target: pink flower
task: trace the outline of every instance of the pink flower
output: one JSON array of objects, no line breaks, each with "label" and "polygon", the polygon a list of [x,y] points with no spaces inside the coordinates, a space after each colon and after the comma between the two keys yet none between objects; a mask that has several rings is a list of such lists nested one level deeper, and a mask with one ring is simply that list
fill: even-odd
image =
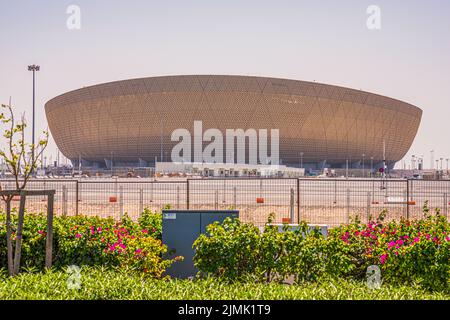
[{"label": "pink flower", "polygon": [[403,245],[404,244],[403,240],[397,240],[396,244],[397,243],[399,245]]},{"label": "pink flower", "polygon": [[101,233],[102,229],[103,228],[99,227],[97,228],[97,232]]},{"label": "pink flower", "polygon": [[388,255],[386,254],[382,254],[384,255],[381,255],[380,259],[380,263],[383,264],[386,262]]},{"label": "pink flower", "polygon": [[135,254],[140,254],[142,251],[142,249],[137,249],[135,252]]},{"label": "pink flower", "polygon": [[393,241],[391,241],[390,243],[389,241],[388,247],[390,248],[395,246],[397,244]]},{"label": "pink flower", "polygon": [[118,245],[123,249],[127,248],[126,247],[125,245],[121,243],[121,244]]},{"label": "pink flower", "polygon": [[143,233],[148,234],[148,230],[147,229],[143,229],[142,232]]},{"label": "pink flower", "polygon": [[81,238],[82,235],[78,233],[74,236],[77,238]]},{"label": "pink flower", "polygon": [[419,237],[415,237],[413,241],[413,243],[416,243],[420,241]]}]

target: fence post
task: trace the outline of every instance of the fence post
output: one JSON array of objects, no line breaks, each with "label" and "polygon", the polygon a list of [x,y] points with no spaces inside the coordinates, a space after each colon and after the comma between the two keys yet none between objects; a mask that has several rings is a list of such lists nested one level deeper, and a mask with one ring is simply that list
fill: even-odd
[{"label": "fence post", "polygon": [[407,179],[407,183],[406,196],[406,208],[407,220],[409,220],[410,212],[410,184],[409,179]]},{"label": "fence post", "polygon": [[179,193],[179,185],[177,185],[177,193],[176,204],[176,208],[179,209],[180,194]]},{"label": "fence post", "polygon": [[236,187],[233,187],[233,208],[235,211],[237,207],[236,196]]},{"label": "fence post", "polygon": [[80,181],[76,180],[75,191],[75,202],[76,200],[75,209],[75,213],[77,217],[79,213],[79,182]]},{"label": "fence post", "polygon": [[120,219],[124,218],[123,217],[124,212],[123,211],[124,208],[123,203],[123,186],[119,186],[119,209]]},{"label": "fence post", "polygon": [[263,185],[263,181],[261,177],[260,179],[260,197],[262,198],[263,197],[262,195]]},{"label": "fence post", "polygon": [[290,223],[294,223],[294,209],[295,201],[294,190],[295,189],[291,188],[290,193]]},{"label": "fence post", "polygon": [[370,220],[370,216],[371,202],[371,192],[369,192],[371,191],[367,192],[367,224]]},{"label": "fence post", "polygon": [[223,202],[225,205],[226,201],[226,179],[224,179],[223,182]]},{"label": "fence post", "polygon": [[187,210],[189,210],[190,204],[190,197],[189,193],[190,193],[189,187],[190,185],[189,181],[191,180],[187,179],[186,182],[186,204]]},{"label": "fence post", "polygon": [[153,186],[155,182],[151,181],[153,182],[150,182],[150,200],[148,201],[153,202]]},{"label": "fence post", "polygon": [[297,223],[300,223],[300,189],[300,180],[298,177],[296,182],[297,194]]},{"label": "fence post", "polygon": [[346,208],[347,206],[346,215],[346,221],[347,225],[349,223],[350,209],[350,190],[351,189],[347,188],[346,193],[347,193],[346,202]]},{"label": "fence post", "polygon": [[67,215],[67,190],[66,185],[63,185],[62,188],[62,215],[65,216]]},{"label": "fence post", "polygon": [[218,210],[218,190],[215,190],[215,199],[214,203],[215,201],[214,206],[215,210]]},{"label": "fence post", "polygon": [[143,188],[140,188],[139,191],[139,216],[141,216],[143,212],[144,208],[143,210]]},{"label": "fence post", "polygon": [[448,198],[447,193],[444,193],[444,209],[445,215],[448,221]]}]

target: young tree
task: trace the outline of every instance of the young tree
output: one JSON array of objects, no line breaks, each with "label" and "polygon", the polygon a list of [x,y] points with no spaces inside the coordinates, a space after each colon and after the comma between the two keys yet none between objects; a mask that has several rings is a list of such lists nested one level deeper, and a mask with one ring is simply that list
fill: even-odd
[{"label": "young tree", "polygon": [[[25,134],[26,124],[24,115],[22,115],[20,121],[16,121],[14,114],[13,108],[10,101],[8,105],[1,104],[0,122],[5,126],[3,136],[6,141],[6,146],[0,149],[0,156],[5,164],[7,169],[14,177],[15,189],[9,191],[19,192],[25,189],[28,181],[37,167],[41,155],[47,146],[48,140],[48,131],[43,131],[43,137],[41,137],[36,145],[30,144],[25,141]],[[8,271],[10,275],[14,275],[14,264],[12,240],[12,231],[13,229],[11,217],[11,202],[14,195],[12,192],[9,194],[2,194],[1,199],[6,203],[6,221],[7,251]],[[19,219],[17,229],[22,229],[23,219]],[[24,209],[21,205],[19,213],[19,217],[23,217]],[[3,186],[0,185],[0,191],[7,191],[3,190]]]}]

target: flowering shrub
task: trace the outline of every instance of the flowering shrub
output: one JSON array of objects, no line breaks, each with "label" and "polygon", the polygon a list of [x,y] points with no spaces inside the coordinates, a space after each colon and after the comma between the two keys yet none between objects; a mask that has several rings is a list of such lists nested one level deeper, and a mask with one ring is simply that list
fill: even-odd
[{"label": "flowering shrub", "polygon": [[417,283],[430,290],[450,290],[450,223],[439,212],[432,216],[424,206],[424,219],[411,221],[403,220],[385,223],[384,218],[386,212],[382,212],[377,219],[366,224],[356,222],[331,229],[326,239],[316,232],[308,232],[307,224],[302,224],[298,231],[286,231],[280,234],[276,228],[267,226],[262,233],[257,227],[242,223],[238,220],[225,220],[222,224],[216,223],[207,227],[207,234],[201,235],[194,244],[196,251],[194,262],[201,272],[230,279],[236,279],[249,277],[261,281],[282,281],[293,274],[297,283],[303,280],[315,280],[322,276],[340,277],[355,279],[365,279],[368,266],[376,265],[380,267],[383,281],[398,285]]},{"label": "flowering shrub", "polygon": [[[54,266],[58,268],[73,264],[80,265],[91,265],[122,266],[145,272],[149,275],[155,277],[161,277],[164,271],[175,260],[165,260],[164,255],[168,249],[160,241],[161,233],[160,224],[158,225],[158,215],[146,210],[145,215],[136,223],[126,216],[122,220],[117,222],[110,218],[106,219],[97,217],[75,216],[54,218]],[[43,268],[45,257],[46,217],[42,214],[26,214],[24,223],[22,253],[23,267]],[[6,228],[4,224],[5,219],[4,215],[0,215],[0,268],[6,267]],[[13,219],[18,218],[14,214]]]},{"label": "flowering shrub", "polygon": [[450,274],[450,225],[445,217],[441,216],[438,211],[436,215],[428,215],[425,207],[423,219],[411,221],[404,220],[386,223],[379,219],[365,225],[359,224],[352,224],[340,227],[332,231],[332,237],[341,240],[346,251],[346,256],[355,265],[350,274],[356,277],[360,277],[364,275],[366,268],[370,265],[379,265],[381,269],[383,280],[393,283],[420,283],[425,287],[429,289],[443,290],[449,288]]}]

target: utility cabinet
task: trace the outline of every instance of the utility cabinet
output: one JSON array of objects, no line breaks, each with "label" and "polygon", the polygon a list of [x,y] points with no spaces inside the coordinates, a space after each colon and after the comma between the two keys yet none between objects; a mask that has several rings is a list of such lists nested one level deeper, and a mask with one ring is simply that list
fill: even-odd
[{"label": "utility cabinet", "polygon": [[181,256],[185,257],[183,261],[174,262],[165,272],[172,277],[179,278],[187,278],[196,275],[198,270],[194,267],[193,259],[195,252],[192,246],[194,242],[201,234],[206,232],[206,227],[215,221],[222,222],[228,217],[235,218],[239,218],[239,211],[235,210],[163,210],[162,231],[162,242],[168,247],[169,257]]}]

